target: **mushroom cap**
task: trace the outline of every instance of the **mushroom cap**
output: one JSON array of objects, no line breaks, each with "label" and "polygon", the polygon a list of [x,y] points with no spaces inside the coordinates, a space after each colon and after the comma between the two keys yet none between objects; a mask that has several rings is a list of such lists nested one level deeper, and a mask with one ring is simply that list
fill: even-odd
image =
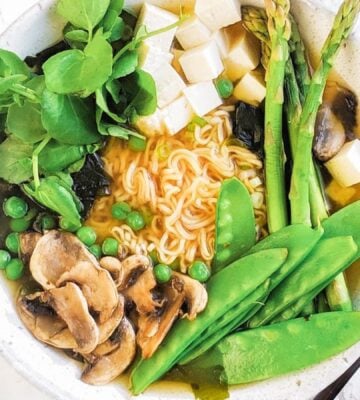
[{"label": "mushroom cap", "polygon": [[37,243],[41,238],[42,236],[40,233],[36,232],[24,232],[19,235],[19,249],[20,257],[24,263],[24,264],[28,264],[30,260]]},{"label": "mushroom cap", "polygon": [[78,286],[73,283],[68,283],[64,287],[52,289],[45,292],[39,292],[29,296],[20,297],[17,302],[17,306],[20,317],[25,325],[36,338],[55,347],[67,349],[71,348],[75,351],[89,353],[95,349],[99,340],[99,331],[95,322],[89,312],[85,298]]},{"label": "mushroom cap", "polygon": [[118,327],[110,338],[104,343],[98,346],[90,356],[86,356],[88,364],[83,373],[81,379],[86,383],[93,385],[104,385],[110,382],[123,373],[133,360],[136,353],[135,332],[130,322],[124,317]]},{"label": "mushroom cap", "polygon": [[101,267],[106,270],[110,273],[117,287],[123,282],[124,278],[124,270],[121,262],[118,258],[109,256],[106,256],[101,258],[99,262]]},{"label": "mushroom cap", "polygon": [[98,324],[99,334],[99,344],[103,343],[109,339],[109,338],[113,333],[119,325],[124,315],[125,302],[124,297],[120,294],[119,293],[119,298],[118,305],[111,316],[108,320],[101,324]]},{"label": "mushroom cap", "polygon": [[119,290],[123,290],[133,285],[141,274],[152,266],[151,260],[147,257],[143,255],[133,255],[128,257],[122,261],[123,276],[123,280],[119,286]]},{"label": "mushroom cap", "polygon": [[118,304],[118,298],[117,289],[108,271],[101,268],[96,259],[87,249],[83,243],[74,235],[66,232],[61,232],[53,230],[43,235],[36,245],[30,261],[30,270],[34,279],[41,284],[44,289],[52,289],[60,286],[68,282],[74,282],[80,286],[91,310],[98,314],[100,324],[105,322],[110,318]]}]

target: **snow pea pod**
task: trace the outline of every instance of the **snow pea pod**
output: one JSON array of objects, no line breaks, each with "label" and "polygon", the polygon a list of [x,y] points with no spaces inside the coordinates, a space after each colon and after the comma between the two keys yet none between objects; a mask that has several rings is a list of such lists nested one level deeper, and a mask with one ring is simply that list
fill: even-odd
[{"label": "snow pea pod", "polygon": [[332,312],[314,315],[307,319],[301,318],[273,325],[245,331],[233,334],[224,339],[211,350],[197,360],[191,365],[192,371],[201,370],[213,371],[217,368],[221,368],[220,380],[229,384],[238,384],[256,381],[270,378],[298,370],[318,363],[347,349],[360,340],[360,312]]},{"label": "snow pea pod", "polygon": [[232,308],[241,302],[263,283],[282,265],[286,258],[288,253],[286,249],[272,249],[256,253],[240,259],[218,273],[210,279],[207,286],[208,296],[208,303],[206,308],[193,322],[186,319],[178,320],[169,333],[160,347],[151,358],[141,360],[134,368],[131,375],[132,390],[135,394],[139,394],[149,385],[173,367],[179,358],[190,345],[199,338],[202,333]]},{"label": "snow pea pod", "polygon": [[213,261],[212,270],[215,273],[239,258],[244,254],[255,244],[256,240],[255,220],[253,207],[249,193],[247,189],[240,180],[234,178],[223,181],[216,207],[215,254]]},{"label": "snow pea pod", "polygon": [[266,303],[250,321],[248,325],[252,328],[266,324],[272,320],[279,314],[292,304],[319,287],[327,284],[355,260],[358,252],[358,248],[351,236],[345,236],[321,240],[306,260],[273,291],[271,293]]},{"label": "snow pea pod", "polygon": [[182,365],[186,364],[204,353],[224,337],[230,333],[237,327],[248,320],[256,311],[268,294],[270,285],[270,279],[260,286],[244,300],[230,310],[207,329],[203,333],[199,339],[192,344],[181,357],[178,363]]},{"label": "snow pea pod", "polygon": [[313,229],[303,224],[297,224],[295,225],[290,225],[266,237],[251,248],[248,254],[252,254],[262,250],[274,248],[287,248],[289,252],[287,260],[275,274],[271,278],[271,286],[270,290],[272,290],[294,270],[305,258],[319,241],[323,234],[322,228]]}]

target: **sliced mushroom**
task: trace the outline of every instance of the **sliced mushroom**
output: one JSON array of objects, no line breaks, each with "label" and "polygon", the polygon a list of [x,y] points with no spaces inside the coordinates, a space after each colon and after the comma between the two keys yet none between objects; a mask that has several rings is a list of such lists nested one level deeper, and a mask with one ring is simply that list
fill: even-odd
[{"label": "sliced mushroom", "polygon": [[118,304],[118,296],[116,286],[109,273],[109,272],[100,267],[96,259],[78,239],[75,235],[69,233],[56,231],[50,231],[42,236],[37,243],[30,261],[30,268],[32,275],[36,281],[40,283],[44,289],[51,289],[64,284],[69,281],[77,283],[81,288],[92,311],[98,314],[100,325],[110,318]]},{"label": "sliced mushroom", "polygon": [[102,324],[98,324],[99,334],[99,344],[103,343],[108,340],[108,339],[113,333],[119,325],[124,315],[124,311],[125,303],[124,297],[121,295],[119,295],[119,300],[118,305],[109,319]]},{"label": "sliced mushroom", "polygon": [[52,289],[45,292],[39,292],[32,295],[19,298],[17,305],[20,317],[26,326],[33,334],[38,339],[55,347],[71,349],[75,351],[89,353],[93,351],[98,344],[99,338],[99,332],[96,324],[89,312],[85,298],[78,286],[72,283],[68,283],[67,285],[61,288]]},{"label": "sliced mushroom", "polygon": [[110,382],[123,373],[133,360],[136,352],[135,333],[131,323],[124,317],[119,326],[107,342],[97,347],[93,353],[85,356],[89,364],[85,369],[82,375],[82,380],[86,383],[93,385],[104,385]]},{"label": "sliced mushroom", "polygon": [[38,241],[39,241],[42,235],[40,233],[36,232],[24,232],[19,235],[19,247],[20,257],[24,263],[24,264],[28,264],[33,253],[36,245]]},{"label": "sliced mushroom", "polygon": [[108,271],[111,275],[117,287],[120,286],[124,279],[124,269],[123,269],[121,261],[117,258],[108,256],[101,258],[99,262],[101,267]]},{"label": "sliced mushroom", "polygon": [[131,286],[136,282],[138,277],[151,266],[151,262],[149,258],[145,256],[141,255],[133,255],[128,257],[122,261],[122,267],[124,272],[122,284],[119,286],[119,290],[123,290]]},{"label": "sliced mushroom", "polygon": [[135,303],[137,311],[141,314],[146,314],[155,312],[157,308],[161,307],[162,303],[153,299],[152,291],[157,285],[152,269],[148,269],[140,275],[132,286],[123,291],[124,296]]},{"label": "sliced mushroom", "polygon": [[166,302],[163,310],[150,314],[143,314],[139,316],[138,323],[137,342],[142,351],[142,358],[150,358],[162,342],[176,319],[180,315],[182,305],[186,302],[188,310],[185,315],[188,319],[192,320],[196,318],[197,314],[204,310],[206,306],[208,297],[206,290],[199,282],[185,275],[175,272],[174,271],[172,280],[165,286],[164,295]]}]

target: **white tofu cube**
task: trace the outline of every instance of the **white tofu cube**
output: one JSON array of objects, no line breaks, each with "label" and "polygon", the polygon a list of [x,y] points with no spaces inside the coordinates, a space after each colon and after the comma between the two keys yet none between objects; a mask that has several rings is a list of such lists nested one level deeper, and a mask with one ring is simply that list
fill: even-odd
[{"label": "white tofu cube", "polygon": [[174,135],[180,131],[188,125],[192,120],[195,115],[193,109],[188,101],[185,96],[182,96],[161,110],[163,121],[165,128],[170,135]]},{"label": "white tofu cube", "polygon": [[[180,10],[185,13],[188,13],[194,10],[195,0],[146,0],[147,3],[151,4],[172,12],[176,14],[180,14]],[[126,0],[125,9],[130,11],[136,15],[138,14],[140,10],[142,5],[144,4],[144,0]]]},{"label": "white tofu cube", "polygon": [[217,78],[222,72],[224,68],[218,48],[214,41],[211,41],[192,49],[185,51],[183,55],[178,59],[181,65],[187,80],[191,83],[195,83],[207,81]]},{"label": "white tofu cube", "polygon": [[[135,30],[136,33],[141,26],[145,26],[148,32],[152,32],[169,26],[177,22],[178,20],[178,16],[170,12],[163,9],[147,3],[144,3],[139,16]],[[165,52],[169,52],[176,33],[176,28],[173,29],[147,39],[144,42],[149,45],[151,45],[160,49]]]},{"label": "white tofu cube", "polygon": [[165,64],[152,73],[156,86],[157,92],[158,106],[161,108],[165,107],[181,95],[183,90],[186,86],[183,80],[173,67],[169,64]]},{"label": "white tofu cube", "polygon": [[211,111],[218,107],[222,104],[222,100],[219,95],[213,82],[209,81],[207,82],[201,82],[196,84],[190,85],[184,89],[184,94],[187,99],[191,105],[196,114],[201,117],[207,114]]},{"label": "white tofu cube", "polygon": [[175,47],[172,51],[173,56],[172,65],[174,68],[179,74],[183,79],[187,79],[186,78],[183,71],[179,61],[179,58],[184,54],[184,50],[175,49]]},{"label": "white tofu cube", "polygon": [[209,41],[211,36],[211,32],[195,15],[184,22],[178,29],[176,33],[176,37],[182,47],[182,48],[186,50],[200,45]]},{"label": "white tofu cube", "polygon": [[234,81],[241,78],[243,76],[248,72],[255,69],[259,65],[260,59],[260,42],[250,33],[245,30],[241,23],[239,23],[225,29],[225,33],[229,46],[228,55],[224,61],[226,72],[229,78]]},{"label": "white tofu cube", "polygon": [[151,74],[159,68],[165,64],[170,64],[175,56],[169,52],[165,52],[158,48],[153,46],[146,43],[142,43],[139,49],[139,67],[145,71]]},{"label": "white tofu cube", "polygon": [[199,18],[207,27],[213,31],[215,31],[227,26],[231,25],[241,20],[241,7],[240,0],[196,0],[195,7],[195,13]]},{"label": "white tofu cube", "polygon": [[228,40],[225,34],[224,29],[222,29],[213,33],[211,39],[215,41],[218,47],[220,54],[222,58],[226,58],[228,55],[229,49],[229,45]]},{"label": "white tofu cube", "polygon": [[352,186],[360,182],[360,139],[356,139],[353,141],[349,142],[344,145],[337,155],[335,155],[332,159],[328,161],[325,165],[328,170],[333,177],[341,186],[346,187]]},{"label": "white tofu cube", "polygon": [[266,86],[262,72],[256,71],[251,71],[246,74],[237,84],[234,89],[233,95],[239,100],[255,106],[257,106],[263,101],[266,96]]},{"label": "white tofu cube", "polygon": [[151,115],[147,116],[142,116],[136,119],[134,126],[143,134],[148,137],[151,137],[165,134],[165,129],[163,121],[163,116],[161,110],[157,109],[155,113]]}]

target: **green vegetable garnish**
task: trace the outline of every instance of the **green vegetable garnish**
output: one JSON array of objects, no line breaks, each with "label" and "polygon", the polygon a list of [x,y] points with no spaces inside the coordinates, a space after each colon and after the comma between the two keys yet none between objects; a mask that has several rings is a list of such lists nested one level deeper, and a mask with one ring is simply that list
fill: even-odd
[{"label": "green vegetable garnish", "polygon": [[233,94],[234,86],[231,80],[225,78],[221,78],[216,81],[216,87],[219,94],[222,98],[226,99],[228,98]]},{"label": "green vegetable garnish", "polygon": [[210,271],[207,265],[202,261],[195,261],[190,267],[188,272],[191,277],[196,280],[200,282],[205,282],[209,279],[210,275]]},{"label": "green vegetable garnish", "polygon": [[165,283],[169,282],[172,276],[172,270],[168,265],[164,264],[159,264],[154,267],[154,273],[156,280],[160,283]]},{"label": "green vegetable garnish", "polygon": [[112,238],[106,238],[103,243],[102,246],[102,251],[104,255],[110,256],[114,256],[114,257],[118,255],[119,245],[118,241],[116,239]]},{"label": "green vegetable garnish", "polygon": [[138,231],[144,228],[146,224],[145,225],[145,221],[141,213],[137,211],[133,211],[129,213],[126,218],[126,222],[132,230],[137,231]]},{"label": "green vegetable garnish", "polygon": [[12,231],[14,232],[18,232],[18,233],[26,231],[30,226],[32,221],[25,218],[18,218],[16,219],[11,219],[9,224]]},{"label": "green vegetable garnish", "polygon": [[140,138],[133,136],[129,139],[128,143],[129,149],[135,152],[141,152],[145,151],[146,147],[146,139],[144,138]]},{"label": "green vegetable garnish", "polygon": [[9,252],[5,250],[0,250],[0,269],[3,270],[4,270],[6,266],[7,266],[11,259],[11,256]]},{"label": "green vegetable garnish", "polygon": [[102,250],[101,246],[97,244],[93,244],[87,249],[98,259],[100,259],[102,255]]},{"label": "green vegetable garnish", "polygon": [[19,279],[23,276],[24,272],[24,266],[23,262],[19,259],[15,258],[10,261],[7,265],[5,269],[5,272],[7,279],[14,281]]},{"label": "green vegetable garnish", "polygon": [[28,210],[28,204],[22,199],[18,197],[14,196],[12,196],[4,202],[3,206],[4,214],[12,218],[21,218],[25,216]]},{"label": "green vegetable garnish", "polygon": [[93,228],[86,226],[82,226],[76,233],[77,237],[87,246],[91,246],[95,244],[97,237],[97,235]]},{"label": "green vegetable garnish", "polygon": [[119,220],[125,220],[131,211],[131,209],[130,205],[124,202],[118,202],[113,205],[111,209],[112,217]]},{"label": "green vegetable garnish", "polygon": [[15,232],[13,232],[6,236],[5,242],[6,248],[12,253],[17,254],[19,251],[19,233]]}]

